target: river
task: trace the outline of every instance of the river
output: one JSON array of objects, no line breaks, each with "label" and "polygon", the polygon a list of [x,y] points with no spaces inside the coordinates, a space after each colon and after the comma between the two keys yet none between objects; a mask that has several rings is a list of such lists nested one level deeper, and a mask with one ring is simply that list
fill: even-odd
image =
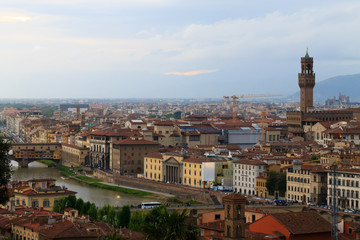
[{"label": "river", "polygon": [[137,205],[142,202],[157,201],[158,195],[143,197],[139,197],[127,194],[120,193],[113,191],[93,187],[85,183],[70,179],[61,179],[61,174],[57,169],[53,168],[49,168],[45,165],[41,163],[37,162],[31,162],[28,168],[17,168],[18,164],[16,161],[12,161],[11,163],[13,167],[13,174],[12,179],[17,181],[26,180],[37,178],[52,178],[56,179],[56,185],[60,186],[64,186],[73,191],[77,192],[76,197],[81,198],[85,201],[89,201],[96,204],[99,208],[107,204],[116,207],[120,207],[126,205]]}]

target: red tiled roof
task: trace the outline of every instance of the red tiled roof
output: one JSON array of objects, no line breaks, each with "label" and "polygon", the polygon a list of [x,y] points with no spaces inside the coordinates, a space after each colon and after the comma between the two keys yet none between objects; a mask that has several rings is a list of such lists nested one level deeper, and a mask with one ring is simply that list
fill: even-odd
[{"label": "red tiled roof", "polygon": [[243,160],[234,161],[233,163],[241,164],[254,165],[267,165],[266,163],[259,160],[245,159],[241,159]]},{"label": "red tiled roof", "polygon": [[39,179],[32,179],[25,181],[28,182],[37,182],[52,181],[56,181],[56,179],[52,178],[41,178]]},{"label": "red tiled roof", "polygon": [[126,139],[122,140],[113,142],[113,144],[118,145],[159,145],[159,143],[151,141],[143,140],[135,140],[129,139]]},{"label": "red tiled roof", "polygon": [[155,158],[162,159],[163,157],[163,155],[159,153],[149,153],[151,154],[147,154],[145,157]]},{"label": "red tiled roof", "polygon": [[175,124],[173,122],[169,121],[157,121],[159,122],[155,122],[154,125],[161,126],[172,126]]},{"label": "red tiled roof", "polygon": [[23,192],[15,192],[15,194],[23,195],[27,196],[42,195],[47,194],[45,195],[50,195],[67,194],[76,194],[77,192],[65,189],[60,192],[52,191],[50,190],[46,192],[41,191],[39,192],[36,191],[31,189]]},{"label": "red tiled roof", "polygon": [[213,162],[215,161],[210,158],[190,158],[192,157],[183,159],[183,162],[200,163],[205,162]]},{"label": "red tiled roof", "polygon": [[[331,224],[323,218],[317,213],[313,212],[288,212],[286,213],[274,213],[270,215],[286,228],[293,234],[305,234],[316,233],[331,232]],[[258,220],[259,221],[262,219]]]},{"label": "red tiled roof", "polygon": [[63,146],[65,146],[76,149],[81,150],[88,150],[89,148],[84,147],[80,147],[78,146],[65,143],[62,143]]},{"label": "red tiled roof", "polygon": [[8,210],[1,208],[0,209],[0,215],[3,214],[9,214],[10,212]]},{"label": "red tiled roof", "polygon": [[218,220],[220,221],[208,222],[204,224],[199,225],[200,230],[201,229],[205,229],[219,232],[224,232],[224,230],[225,220]]}]

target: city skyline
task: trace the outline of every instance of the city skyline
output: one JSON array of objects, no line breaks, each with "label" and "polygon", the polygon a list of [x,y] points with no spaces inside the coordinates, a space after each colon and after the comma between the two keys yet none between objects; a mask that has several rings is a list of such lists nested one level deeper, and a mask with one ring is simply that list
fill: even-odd
[{"label": "city skyline", "polygon": [[3,30],[0,34],[2,41],[0,53],[2,87],[12,91],[3,91],[2,98],[188,98],[220,98],[224,95],[244,93],[270,93],[287,95],[298,91],[297,74],[300,70],[299,61],[309,46],[309,53],[314,59],[314,66],[317,82],[333,76],[359,73],[359,64],[360,48],[357,43],[360,37],[356,31],[360,18],[357,13],[360,9],[360,3],[353,1],[336,2],[326,1],[291,3],[280,1],[269,3],[265,1],[230,1],[226,2],[208,1],[165,1],[161,0],[111,1],[51,1],[35,0],[30,3],[23,0],[1,2],[0,23]]}]

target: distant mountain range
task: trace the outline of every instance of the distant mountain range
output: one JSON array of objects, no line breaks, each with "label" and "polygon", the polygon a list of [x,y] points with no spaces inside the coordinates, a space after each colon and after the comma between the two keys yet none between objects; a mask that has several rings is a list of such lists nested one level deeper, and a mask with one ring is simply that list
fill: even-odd
[{"label": "distant mountain range", "polygon": [[[338,100],[339,93],[344,94],[350,97],[350,102],[360,102],[360,74],[356,74],[352,75],[345,75],[329,78],[320,82],[316,82],[314,90],[314,102],[323,103],[329,98],[333,98],[335,95]],[[288,97],[289,100],[299,101],[300,97],[300,90],[294,94]]]}]

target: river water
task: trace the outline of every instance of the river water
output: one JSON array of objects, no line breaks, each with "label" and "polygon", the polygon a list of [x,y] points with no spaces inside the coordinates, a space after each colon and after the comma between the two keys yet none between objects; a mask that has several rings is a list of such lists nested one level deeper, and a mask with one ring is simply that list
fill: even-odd
[{"label": "river water", "polygon": [[73,191],[77,192],[76,197],[81,198],[85,201],[89,201],[96,204],[99,208],[107,204],[116,207],[120,207],[124,205],[137,205],[143,202],[156,201],[159,196],[153,195],[155,196],[139,197],[127,194],[119,193],[112,191],[93,187],[85,183],[70,179],[62,179],[60,173],[57,169],[53,168],[49,168],[45,165],[41,163],[37,162],[31,162],[28,168],[17,168],[18,164],[16,161],[12,161],[13,169],[13,173],[12,180],[20,181],[23,180],[27,180],[35,178],[52,178],[56,179],[56,185],[60,186],[64,186]]}]

